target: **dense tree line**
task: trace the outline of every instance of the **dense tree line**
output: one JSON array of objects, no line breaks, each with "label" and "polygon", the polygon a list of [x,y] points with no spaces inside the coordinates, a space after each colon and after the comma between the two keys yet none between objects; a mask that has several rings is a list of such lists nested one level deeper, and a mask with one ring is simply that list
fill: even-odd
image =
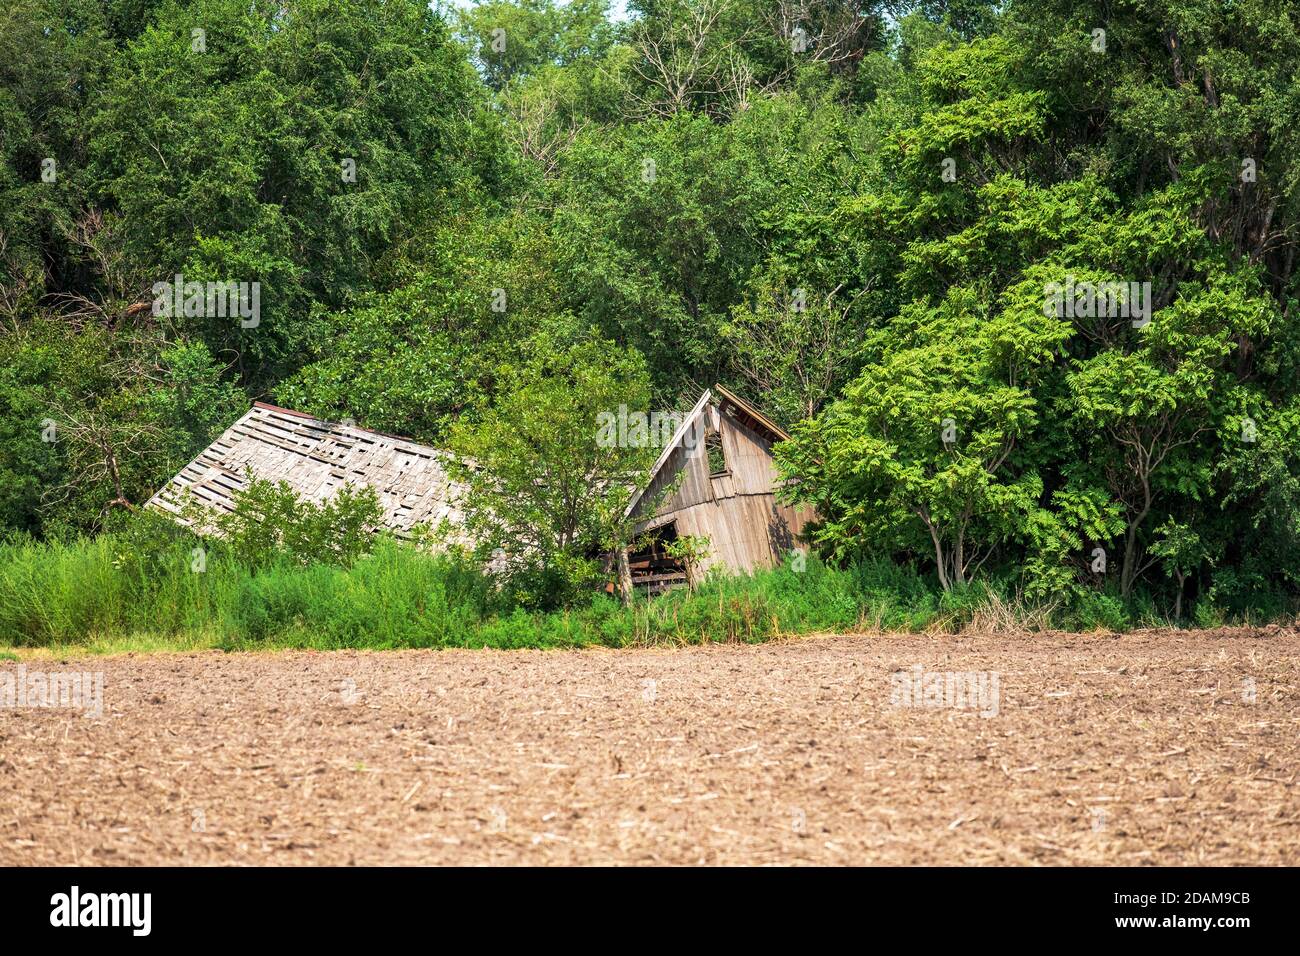
[{"label": "dense tree line", "polygon": [[[573,443],[616,396],[666,409],[723,380],[794,428],[780,464],[822,516],[812,545],[838,561],[886,553],[931,572],[945,589],[1001,573],[1045,600],[1101,589],[1178,608],[1193,599],[1241,610],[1284,600],[1300,576],[1300,324],[1295,320],[1300,117],[1300,12],[1286,0],[895,2],[888,0],[631,0],[626,20],[611,21],[606,0],[490,0],[437,10],[411,0],[10,0],[0,12],[0,530],[47,537],[99,531],[121,520],[256,397],[491,457],[516,488],[530,487],[527,461],[609,476],[629,463],[596,462]],[[153,308],[156,282],[257,282],[259,320]],[[608,508],[576,491],[552,509],[512,515],[560,551],[590,548],[585,532],[608,526]],[[548,408],[546,428],[525,419]]]}]

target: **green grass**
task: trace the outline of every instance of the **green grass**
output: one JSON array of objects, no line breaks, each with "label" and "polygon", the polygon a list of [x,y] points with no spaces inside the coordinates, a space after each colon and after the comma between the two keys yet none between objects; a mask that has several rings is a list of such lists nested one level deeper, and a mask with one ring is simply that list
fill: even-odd
[{"label": "green grass", "polygon": [[728,641],[759,642],[784,633],[856,630],[873,621],[894,629],[924,626],[934,617],[935,599],[919,581],[912,581],[910,593],[870,574],[839,572],[812,561],[804,573],[781,569],[750,577],[710,579],[693,594],[683,590],[626,607],[604,594],[594,594],[583,604],[560,611],[542,612],[506,607],[478,571],[450,559],[428,557],[388,544],[347,570],[331,567],[283,568],[245,577],[220,615],[228,646],[370,647],[531,647],[620,646]]},{"label": "green grass", "polygon": [[192,571],[191,541],[181,539],[146,545],[125,535],[104,535],[66,543],[20,542],[0,545],[0,646],[93,652],[260,648],[547,647],[674,645],[704,642],[761,642],[781,635],[850,631],[993,630],[1056,625],[1078,630],[1122,630],[1136,623],[1158,623],[1150,609],[1138,618],[1112,597],[1100,593],[1062,609],[1034,608],[1016,599],[1010,589],[986,582],[946,595],[922,574],[882,559],[839,569],[809,559],[803,572],[784,567],[750,576],[710,578],[695,592],[681,590],[627,607],[601,593],[575,607],[544,613],[511,606],[470,562],[451,556],[430,556],[387,541],[349,568],[281,562],[253,570],[225,555],[209,554],[203,572]]},{"label": "green grass", "polygon": [[98,655],[177,653],[223,650],[226,645],[221,636],[213,630],[169,635],[142,633],[107,635],[93,635],[78,643],[56,643],[39,646],[27,645],[0,650],[0,660],[58,659],[77,656]]}]

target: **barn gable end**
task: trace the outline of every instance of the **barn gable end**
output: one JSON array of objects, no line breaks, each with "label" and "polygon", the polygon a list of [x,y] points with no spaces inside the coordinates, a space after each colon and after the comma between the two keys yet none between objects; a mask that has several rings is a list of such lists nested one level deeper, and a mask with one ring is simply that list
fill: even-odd
[{"label": "barn gable end", "polygon": [[800,534],[815,515],[811,507],[786,505],[775,500],[780,480],[773,457],[773,446],[790,436],[747,402],[720,386],[705,391],[661,455],[645,488],[632,499],[627,512],[638,533],[671,528],[674,538],[689,535],[708,538],[711,552],[698,569],[701,573],[716,565],[743,572],[777,566],[797,543]]}]

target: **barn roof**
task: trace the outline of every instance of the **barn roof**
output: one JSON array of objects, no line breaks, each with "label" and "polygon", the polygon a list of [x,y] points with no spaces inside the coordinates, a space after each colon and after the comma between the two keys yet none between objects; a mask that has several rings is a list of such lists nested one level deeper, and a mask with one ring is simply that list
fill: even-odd
[{"label": "barn roof", "polygon": [[714,389],[720,397],[720,406],[725,411],[730,410],[734,416],[746,421],[749,426],[760,433],[765,433],[772,442],[788,441],[791,436],[783,429],[752,405],[719,384],[715,384]]},{"label": "barn roof", "polygon": [[463,490],[447,473],[449,453],[401,438],[258,402],[148,501],[147,507],[168,513],[180,520],[183,493],[187,490],[206,508],[229,512],[234,509],[234,495],[246,486],[248,472],[260,479],[288,483],[299,497],[317,504],[329,498],[346,483],[375,489],[386,526],[399,537],[408,538],[416,525],[439,526],[444,520],[457,527],[464,521],[459,505]]}]

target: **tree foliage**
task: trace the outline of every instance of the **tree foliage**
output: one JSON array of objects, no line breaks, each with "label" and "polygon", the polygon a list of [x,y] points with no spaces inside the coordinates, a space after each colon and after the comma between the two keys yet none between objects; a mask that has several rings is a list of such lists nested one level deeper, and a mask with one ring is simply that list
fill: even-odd
[{"label": "tree foliage", "polygon": [[[1199,602],[1241,611],[1295,592],[1300,571],[1300,332],[1296,320],[1300,198],[1300,15],[1288,1],[1107,3],[1100,0],[634,0],[617,22],[605,0],[486,0],[442,11],[412,0],[15,0],[0,18],[0,529],[49,537],[105,527],[136,506],[254,397],[473,452],[486,536],[519,566],[530,564],[560,592],[590,571],[589,552],[610,537],[618,490],[639,463],[588,445],[594,415],[622,405],[679,409],[716,380],[731,385],[794,429],[779,456],[794,495],[818,505],[814,544],[838,560],[887,554],[955,587],[995,574],[1042,598],[1109,591],[1180,613]],[[156,315],[151,287],[180,273],[188,280],[258,282],[261,320],[249,327],[222,315]]]}]

